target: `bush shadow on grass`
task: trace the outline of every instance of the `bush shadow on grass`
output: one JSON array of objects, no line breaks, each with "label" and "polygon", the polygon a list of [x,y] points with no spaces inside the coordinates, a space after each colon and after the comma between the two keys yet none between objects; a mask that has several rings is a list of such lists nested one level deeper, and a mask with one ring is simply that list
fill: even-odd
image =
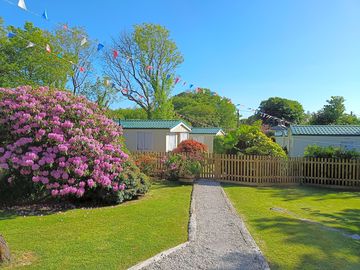
[{"label": "bush shadow on grass", "polygon": [[[257,228],[260,234],[283,234],[283,241],[277,246],[286,245],[296,245],[308,247],[309,249],[307,253],[301,255],[295,268],[293,269],[360,269],[360,257],[353,253],[360,249],[360,241],[348,238],[344,236],[339,232],[326,230],[319,224],[308,223],[295,218],[279,216],[268,218],[261,218],[254,220],[253,226]],[[358,209],[351,209],[337,214],[344,219],[348,217],[352,218],[355,214],[360,214]],[[347,260],[346,257],[349,253],[358,259]],[[281,267],[274,262],[270,266],[275,269]],[[270,243],[267,248],[272,248]],[[357,216],[355,222],[359,221]],[[313,252],[315,248],[318,252]],[[276,240],[279,240],[278,235]]]}]

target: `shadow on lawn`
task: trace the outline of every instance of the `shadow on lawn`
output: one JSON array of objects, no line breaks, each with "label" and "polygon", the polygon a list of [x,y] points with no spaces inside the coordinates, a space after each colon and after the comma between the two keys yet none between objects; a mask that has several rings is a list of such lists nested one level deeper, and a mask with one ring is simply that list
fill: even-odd
[{"label": "shadow on lawn", "polygon": [[[282,234],[283,241],[277,245],[298,245],[303,252],[298,260],[299,261],[294,269],[360,269],[360,258],[357,254],[360,247],[360,241],[347,238],[340,233],[324,229],[321,225],[309,223],[293,218],[280,216],[269,218],[260,218],[255,220],[254,225],[258,229],[260,234],[276,233],[276,240],[280,240],[278,234]],[[343,219],[350,218],[354,219],[356,225],[359,221],[359,217],[355,216],[360,214],[358,209],[350,209],[341,213],[336,214]],[[348,253],[358,259],[347,260]],[[275,263],[270,266],[275,269],[281,267]],[[271,244],[268,244],[268,248],[271,249]],[[304,249],[304,246],[309,248]],[[315,253],[314,249],[318,250]],[[284,258],[287,256],[284,253]]]},{"label": "shadow on lawn", "polygon": [[302,199],[305,197],[313,197],[314,201],[319,201],[333,199],[339,199],[339,194],[341,197],[341,199],[351,199],[356,198],[360,199],[360,192],[356,191],[347,191],[335,189],[316,187],[305,186],[301,186],[289,187],[274,187],[268,188],[266,187],[260,188],[261,192],[271,193],[271,196],[282,198],[285,201],[297,200]]}]

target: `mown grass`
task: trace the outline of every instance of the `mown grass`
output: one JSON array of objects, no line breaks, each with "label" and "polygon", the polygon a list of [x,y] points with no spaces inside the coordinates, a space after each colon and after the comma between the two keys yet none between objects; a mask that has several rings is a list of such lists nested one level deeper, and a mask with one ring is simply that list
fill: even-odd
[{"label": "mown grass", "polygon": [[117,206],[92,209],[77,209],[45,216],[30,216],[26,217],[10,215],[0,211],[0,233],[4,236],[10,247],[14,258],[13,263],[4,269],[125,269],[162,251],[186,241],[190,202],[191,185],[180,185],[169,182],[153,184],[151,190],[144,198]]},{"label": "mown grass", "polygon": [[[224,189],[240,215],[244,218],[246,225],[266,257],[272,269],[360,269],[360,241],[344,237],[341,232],[360,235],[360,193],[339,191],[309,187],[282,188],[278,187],[251,187],[224,185]],[[285,209],[292,213],[287,213],[270,210],[275,207]],[[322,224],[316,224],[299,220],[304,217]],[[328,230],[334,227],[342,232]]]}]

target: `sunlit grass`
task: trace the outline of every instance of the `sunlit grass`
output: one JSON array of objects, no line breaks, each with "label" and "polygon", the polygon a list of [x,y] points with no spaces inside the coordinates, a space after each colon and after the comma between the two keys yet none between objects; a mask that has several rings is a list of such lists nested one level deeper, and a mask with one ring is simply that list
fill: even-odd
[{"label": "sunlit grass", "polygon": [[[360,240],[351,239],[343,236],[342,232],[348,234],[360,234],[360,192],[344,192],[332,190],[307,187],[284,188],[270,187],[262,188],[224,185],[225,190],[238,212],[245,220],[247,226],[269,262],[272,269],[360,269]],[[298,218],[303,218],[322,223],[318,224],[302,221]],[[288,213],[274,211],[269,209],[274,208],[286,209]],[[335,228],[341,230],[341,232],[330,231],[326,228]]]},{"label": "sunlit grass", "polygon": [[125,269],[162,251],[186,241],[190,202],[191,186],[166,182],[162,184],[154,184],[149,192],[144,198],[113,207],[105,207],[93,209],[78,209],[45,216],[10,216],[0,211],[0,232],[5,238],[10,246],[14,259],[13,263],[5,268],[16,269]]}]

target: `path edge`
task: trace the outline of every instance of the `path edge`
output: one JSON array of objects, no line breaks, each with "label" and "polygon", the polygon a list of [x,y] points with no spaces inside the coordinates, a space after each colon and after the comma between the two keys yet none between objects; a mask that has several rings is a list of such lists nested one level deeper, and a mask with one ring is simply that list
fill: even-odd
[{"label": "path edge", "polygon": [[270,270],[268,263],[265,258],[260,249],[251,235],[245,224],[243,220],[233,205],[225,192],[223,188],[222,183],[220,183],[221,191],[224,197],[226,203],[228,207],[233,214],[238,217],[241,233],[243,235],[244,239],[247,243],[251,244],[252,248],[255,253],[257,258],[261,265],[262,269],[266,270]]},{"label": "path edge", "polygon": [[196,234],[196,221],[195,206],[194,191],[196,183],[195,181],[192,186],[190,208],[189,207],[189,212],[190,218],[189,216],[188,231],[188,241],[187,241],[176,246],[161,252],[148,259],[137,264],[127,269],[130,270],[140,270],[147,266],[151,264],[159,261],[165,257],[183,248],[187,247],[190,243],[191,242],[195,240]]}]

